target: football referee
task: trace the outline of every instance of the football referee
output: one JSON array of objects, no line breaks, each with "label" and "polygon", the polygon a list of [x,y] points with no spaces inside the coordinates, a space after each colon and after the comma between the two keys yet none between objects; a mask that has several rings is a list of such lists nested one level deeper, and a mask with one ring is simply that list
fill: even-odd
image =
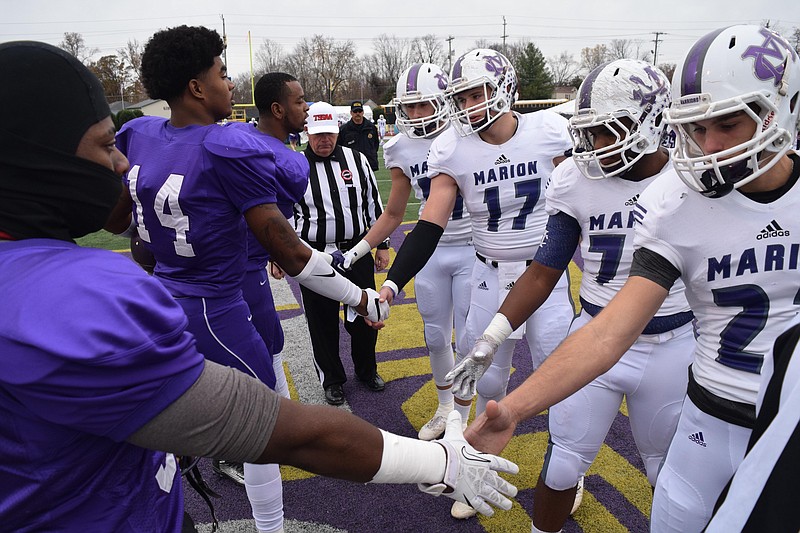
[{"label": "football referee", "polygon": [[[382,204],[374,175],[365,156],[349,148],[336,145],[339,131],[337,113],[329,103],[317,102],[309,108],[307,121],[309,140],[305,153],[310,165],[309,184],[302,200],[295,205],[295,227],[298,235],[314,249],[325,252],[346,251],[357,244],[382,213]],[[339,302],[300,287],[311,340],[317,373],[325,392],[326,401],[333,406],[345,403],[343,385],[347,379],[339,354]],[[385,385],[377,370],[375,351],[377,332],[360,319],[352,322],[345,320],[345,329],[351,337],[351,354],[357,378],[373,391],[382,391]],[[369,255],[357,263],[344,275],[360,287],[375,287],[374,275],[375,263]],[[383,268],[388,264],[388,243],[383,243],[376,252],[378,267]]]}]

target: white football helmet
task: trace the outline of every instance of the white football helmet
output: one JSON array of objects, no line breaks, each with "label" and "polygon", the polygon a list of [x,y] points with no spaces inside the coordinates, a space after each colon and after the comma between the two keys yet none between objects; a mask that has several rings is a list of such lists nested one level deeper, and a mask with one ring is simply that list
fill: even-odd
[{"label": "white football helmet", "polygon": [[[434,137],[449,125],[448,108],[445,98],[444,93],[448,86],[448,78],[445,72],[435,64],[427,63],[418,63],[407,68],[399,77],[396,87],[396,97],[392,100],[396,110],[396,123],[399,129],[410,138],[419,138]],[[422,102],[430,102],[434,109],[434,113],[428,117],[418,118],[410,118],[405,109],[404,105]]]},{"label": "white football helmet", "polygon": [[[576,102],[576,113],[570,119],[569,124],[574,146],[572,159],[587,178],[597,179],[621,175],[625,173],[646,154],[655,152],[660,146],[667,127],[662,116],[670,104],[671,96],[670,83],[663,71],[646,62],[630,59],[620,59],[599,66],[590,73],[581,85]],[[611,145],[595,148],[593,135],[588,129],[603,126],[617,139]],[[616,160],[610,164],[604,164],[603,160],[610,157]]]},{"label": "white football helmet", "polygon": [[[673,80],[677,96],[664,118],[677,130],[676,149],[673,155],[673,163],[680,177],[691,188],[709,197],[722,196],[762,175],[778,162],[785,153],[792,148],[798,125],[800,102],[800,63],[797,52],[779,35],[766,28],[756,25],[737,25],[714,31],[701,38],[691,49],[682,63],[678,65]],[[730,114],[742,111],[756,123],[754,135],[747,141],[718,153],[705,154],[692,135],[693,123]]]},{"label": "white football helmet", "polygon": [[[504,55],[491,49],[475,49],[459,57],[453,65],[450,78],[451,82],[446,94],[449,101],[453,122],[458,132],[463,136],[478,132],[486,128],[503,114],[509,112],[516,99],[518,82],[514,68]],[[455,98],[457,93],[483,86],[485,98],[481,103],[461,109]],[[470,116],[482,111],[483,117],[478,122],[470,122]]]}]

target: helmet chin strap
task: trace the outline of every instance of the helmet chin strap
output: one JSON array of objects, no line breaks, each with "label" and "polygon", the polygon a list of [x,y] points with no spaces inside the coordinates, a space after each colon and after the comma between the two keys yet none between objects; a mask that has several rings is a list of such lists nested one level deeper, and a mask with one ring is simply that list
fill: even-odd
[{"label": "helmet chin strap", "polygon": [[713,170],[704,171],[701,177],[701,181],[706,189],[702,194],[710,198],[718,198],[729,194],[734,188],[735,184],[749,176],[754,171],[748,165],[748,160],[742,160],[720,168],[719,172],[725,182],[720,182],[716,174]]}]

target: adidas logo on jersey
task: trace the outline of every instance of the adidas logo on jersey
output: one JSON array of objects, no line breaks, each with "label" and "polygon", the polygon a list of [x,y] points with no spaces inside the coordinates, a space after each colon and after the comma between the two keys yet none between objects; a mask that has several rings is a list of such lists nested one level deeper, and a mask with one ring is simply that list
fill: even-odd
[{"label": "adidas logo on jersey", "polygon": [[704,440],[703,437],[703,433],[701,432],[697,432],[699,433],[695,433],[688,436],[689,440],[690,440],[703,447],[707,447],[707,445]]},{"label": "adidas logo on jersey", "polygon": [[515,282],[511,281],[513,282],[508,283],[505,287],[505,291],[509,291],[514,288]]},{"label": "adidas logo on jersey", "polygon": [[760,240],[775,237],[779,237],[790,236],[790,231],[782,228],[774,218],[756,237],[757,240]]},{"label": "adidas logo on jersey", "polygon": [[478,285],[478,289],[480,290],[484,290],[488,291],[489,290],[485,280]]},{"label": "adidas logo on jersey", "polygon": [[636,194],[636,195],[625,202],[625,206],[631,206],[635,205],[638,200],[640,196],[640,194]]},{"label": "adidas logo on jersey", "polygon": [[501,156],[496,160],[494,164],[497,165],[510,163],[510,161],[505,154],[501,154]]}]

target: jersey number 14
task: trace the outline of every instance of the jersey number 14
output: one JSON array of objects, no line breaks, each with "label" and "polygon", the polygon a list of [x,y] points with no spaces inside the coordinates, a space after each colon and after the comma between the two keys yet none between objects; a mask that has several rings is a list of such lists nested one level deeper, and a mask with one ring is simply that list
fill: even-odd
[{"label": "jersey number 14", "polygon": [[[186,234],[189,229],[189,220],[180,207],[179,197],[185,176],[177,174],[170,174],[155,196],[153,209],[161,225],[166,228],[171,228],[175,233],[173,244],[176,255],[184,257],[194,257],[195,255],[192,245],[188,243]],[[136,192],[136,184],[140,166],[135,164],[128,172],[129,188],[132,199],[136,207],[136,214],[137,228],[140,238],[144,241],[150,243],[151,241],[144,214],[144,210]]]}]

